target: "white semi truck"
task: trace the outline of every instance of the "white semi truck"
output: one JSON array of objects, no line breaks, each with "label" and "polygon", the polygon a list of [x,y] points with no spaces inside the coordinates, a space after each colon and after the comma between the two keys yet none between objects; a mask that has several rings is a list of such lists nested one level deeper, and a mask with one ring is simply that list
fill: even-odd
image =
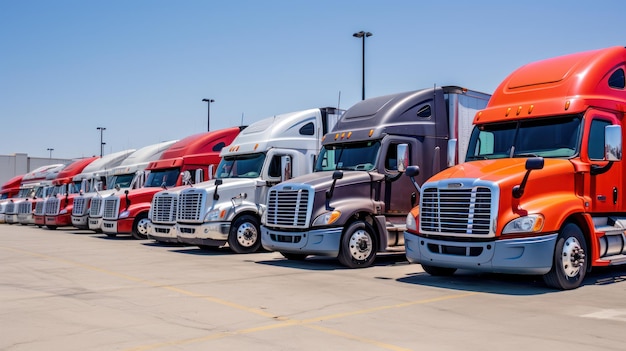
[{"label": "white semi truck", "polygon": [[270,187],[286,179],[311,172],[324,135],[332,129],[343,113],[340,109],[328,107],[311,109],[278,115],[255,122],[242,131],[230,146],[225,147],[220,154],[222,158],[213,180],[178,191],[162,191],[153,198],[148,229],[149,237],[162,242],[172,241],[196,245],[202,248],[214,248],[227,244],[235,253],[250,253],[260,249],[260,219],[264,210],[263,202]]},{"label": "white semi truck", "polygon": [[103,208],[102,206],[103,198],[127,189],[132,189],[141,187],[145,178],[145,169],[149,163],[159,159],[164,151],[178,140],[172,140],[146,146],[135,151],[128,156],[116,167],[109,169],[103,174],[106,178],[106,190],[94,189],[94,191],[85,193],[77,197],[74,201],[74,205],[72,213],[72,225],[81,229],[89,229],[97,232],[101,231]]}]

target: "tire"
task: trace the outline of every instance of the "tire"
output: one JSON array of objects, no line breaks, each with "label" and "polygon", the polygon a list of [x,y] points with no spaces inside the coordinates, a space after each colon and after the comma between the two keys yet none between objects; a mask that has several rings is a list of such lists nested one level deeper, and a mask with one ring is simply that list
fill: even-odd
[{"label": "tire", "polygon": [[251,215],[242,215],[235,220],[231,226],[228,241],[229,246],[234,253],[243,254],[252,253],[258,251],[261,246],[260,224],[258,219]]},{"label": "tire", "polygon": [[377,251],[377,241],[376,241],[373,228],[367,223],[363,221],[356,221],[348,226],[342,237],[338,258],[341,264],[349,268],[363,268],[368,267],[374,262]]},{"label": "tire", "polygon": [[449,276],[453,275],[456,271],[458,269],[454,268],[450,268],[433,266],[429,265],[421,264],[422,267],[424,271],[430,275],[435,276]]},{"label": "tire", "polygon": [[568,290],[577,288],[581,285],[585,277],[587,269],[587,262],[586,257],[587,249],[587,245],[581,229],[575,223],[567,223],[559,232],[556,243],[553,259],[553,264],[551,270],[543,276],[544,282],[550,287],[561,290]]},{"label": "tire", "polygon": [[289,260],[300,261],[305,260],[308,255],[306,254],[291,253],[281,252],[281,255],[287,259]]},{"label": "tire", "polygon": [[117,234],[112,234],[108,233],[105,235],[109,238],[116,238]]},{"label": "tire", "polygon": [[132,237],[139,240],[147,239],[147,226],[149,222],[147,213],[143,212],[143,213],[138,214],[134,221],[131,233]]},{"label": "tire", "polygon": [[46,227],[50,230],[56,230],[58,227],[59,226],[51,225],[47,225]]}]

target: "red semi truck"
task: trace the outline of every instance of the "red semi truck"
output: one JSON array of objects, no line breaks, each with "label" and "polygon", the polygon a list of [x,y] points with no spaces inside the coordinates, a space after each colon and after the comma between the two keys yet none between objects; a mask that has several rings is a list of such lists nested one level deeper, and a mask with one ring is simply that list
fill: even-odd
[{"label": "red semi truck", "polygon": [[3,184],[0,190],[0,223],[5,223],[5,208],[10,199],[14,198],[18,194],[20,189],[20,185],[24,176],[25,175],[19,175],[12,178]]},{"label": "red semi truck", "polygon": [[103,215],[102,232],[111,237],[121,234],[129,234],[138,239],[147,239],[148,214],[153,196],[162,189],[183,185],[183,175],[187,174],[191,179],[198,181],[207,181],[211,176],[206,168],[219,165],[221,149],[230,144],[244,127],[233,127],[224,129],[189,136],[175,143],[162,154],[161,159],[150,163],[146,169],[149,173],[143,188],[127,190],[122,194],[115,194],[105,198],[103,204],[104,210]]},{"label": "red semi truck", "polygon": [[528,64],[514,71],[499,85],[486,108],[476,114],[465,163],[447,169],[433,176],[422,186],[419,206],[408,216],[405,236],[406,256],[410,262],[420,263],[426,272],[433,275],[451,275],[458,269],[504,273],[541,275],[548,286],[559,289],[573,289],[581,285],[587,272],[596,267],[626,264],[626,192],[624,180],[626,168],[622,153],[622,143],[626,130],[623,126],[626,108],[626,48],[620,46],[557,57]]},{"label": "red semi truck", "polygon": [[72,185],[72,180],[74,176],[82,172],[84,168],[100,157],[93,156],[91,157],[80,159],[68,165],[60,171],[54,180],[52,180],[53,191],[51,195],[44,199],[39,198],[35,200],[34,224],[38,226],[48,226],[49,229],[57,229],[54,224],[47,225],[46,220],[46,213],[50,214],[56,211],[56,207],[67,201],[67,196],[71,193],[77,193],[80,189],[75,189]]}]

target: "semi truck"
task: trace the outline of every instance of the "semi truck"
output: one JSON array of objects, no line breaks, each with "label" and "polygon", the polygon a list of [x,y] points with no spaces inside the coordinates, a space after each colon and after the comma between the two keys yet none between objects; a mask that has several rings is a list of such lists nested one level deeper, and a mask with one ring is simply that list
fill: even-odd
[{"label": "semi truck", "polygon": [[147,239],[148,212],[154,194],[163,189],[183,185],[183,174],[189,174],[191,178],[205,181],[209,180],[208,168],[219,164],[220,158],[219,154],[222,148],[230,144],[239,133],[243,127],[232,127],[224,129],[192,135],[182,139],[174,144],[164,152],[159,160],[151,162],[146,169],[149,173],[143,188],[129,190],[125,190],[123,194],[115,194],[104,198],[102,232],[111,238],[120,234],[130,234],[136,239]]},{"label": "semi truck", "polygon": [[54,164],[42,166],[28,173],[23,176],[19,191],[16,197],[10,200],[5,207],[5,219],[6,223],[13,224],[20,223],[20,209],[29,208],[32,220],[32,202],[37,196],[41,196],[41,192],[47,187],[51,185],[50,179],[54,178],[66,164],[58,164]]},{"label": "semi truck", "polygon": [[75,198],[83,194],[106,188],[106,172],[112,168],[119,166],[124,160],[136,150],[134,149],[129,149],[105,155],[92,162],[83,169],[82,172],[72,177],[71,185],[75,189],[67,194],[62,202],[58,197],[49,199],[46,205],[51,207],[46,209],[46,226],[51,229],[59,227],[69,226],[73,226],[72,217]]},{"label": "semi truck", "polygon": [[94,189],[94,191],[82,194],[75,198],[72,213],[72,225],[80,229],[89,229],[97,232],[101,232],[103,208],[102,204],[104,197],[130,189],[141,188],[145,179],[145,169],[151,161],[158,160],[165,151],[178,140],[172,140],[151,145],[138,149],[122,161],[119,166],[108,170],[103,174],[106,178],[106,190],[102,190]]},{"label": "semi truck", "polygon": [[5,223],[5,207],[9,200],[17,196],[19,192],[20,187],[24,174],[18,175],[10,179],[1,186],[0,193],[0,223]]},{"label": "semi truck", "polygon": [[408,164],[420,164],[422,180],[450,165],[463,161],[474,113],[485,107],[490,95],[456,86],[436,87],[376,97],[361,101],[347,110],[331,133],[325,136],[313,173],[288,180],[271,188],[266,199],[267,209],[263,217],[262,230],[262,244],[265,249],[279,252],[288,259],[303,260],[309,255],[336,257],[342,265],[351,268],[368,267],[373,263],[378,252],[404,252],[403,233],[405,229],[406,216],[417,201],[418,195],[410,179],[401,175]]},{"label": "semi truck", "polygon": [[57,229],[53,224],[46,225],[46,214],[51,214],[58,213],[57,206],[65,205],[66,198],[71,193],[75,193],[80,191],[73,186],[72,181],[74,176],[82,172],[85,167],[99,158],[97,155],[76,160],[63,168],[51,182],[52,189],[50,195],[44,199],[40,198],[35,200],[34,224],[40,227],[47,226],[50,229]]},{"label": "semi truck", "polygon": [[311,172],[324,134],[331,130],[343,111],[335,108],[328,107],[311,109],[276,115],[253,123],[240,133],[230,146],[222,150],[221,154],[222,159],[216,170],[216,179],[212,181],[178,191],[162,191],[155,196],[150,217],[149,232],[150,238],[165,242],[170,241],[196,245],[205,249],[214,248],[228,244],[231,250],[237,253],[248,253],[256,251],[260,248],[260,218],[264,208],[264,201],[268,188],[286,178]]},{"label": "semi truck", "polygon": [[501,82],[486,108],[476,114],[465,163],[445,170],[429,179],[422,187],[419,207],[407,219],[405,238],[407,260],[421,264],[425,272],[435,275],[452,275],[457,269],[514,274],[540,275],[548,287],[563,290],[578,288],[591,268],[626,264],[626,192],[624,188],[625,165],[622,156],[623,125],[626,108],[626,48],[620,46],[571,54],[530,63],[515,70]]}]

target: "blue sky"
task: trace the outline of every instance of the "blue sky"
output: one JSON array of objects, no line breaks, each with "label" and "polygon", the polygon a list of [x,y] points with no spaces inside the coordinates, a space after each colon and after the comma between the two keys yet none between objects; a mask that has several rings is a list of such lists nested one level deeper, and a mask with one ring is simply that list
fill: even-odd
[{"label": "blue sky", "polygon": [[53,158],[72,158],[100,154],[100,126],[104,127],[105,154],[180,138],[207,130],[207,105],[202,99],[211,98],[211,130],[249,123],[277,114],[316,107],[337,106],[348,108],[361,99],[361,40],[351,36],[362,29],[374,33],[366,41],[366,98],[441,85],[458,85],[491,94],[505,76],[523,64],[554,56],[618,45],[626,46],[625,0],[572,1],[536,0],[515,1],[395,1],[266,0],[262,1],[64,0],[0,0],[0,154],[26,153],[35,157],[48,157],[47,148],[54,148]]}]

